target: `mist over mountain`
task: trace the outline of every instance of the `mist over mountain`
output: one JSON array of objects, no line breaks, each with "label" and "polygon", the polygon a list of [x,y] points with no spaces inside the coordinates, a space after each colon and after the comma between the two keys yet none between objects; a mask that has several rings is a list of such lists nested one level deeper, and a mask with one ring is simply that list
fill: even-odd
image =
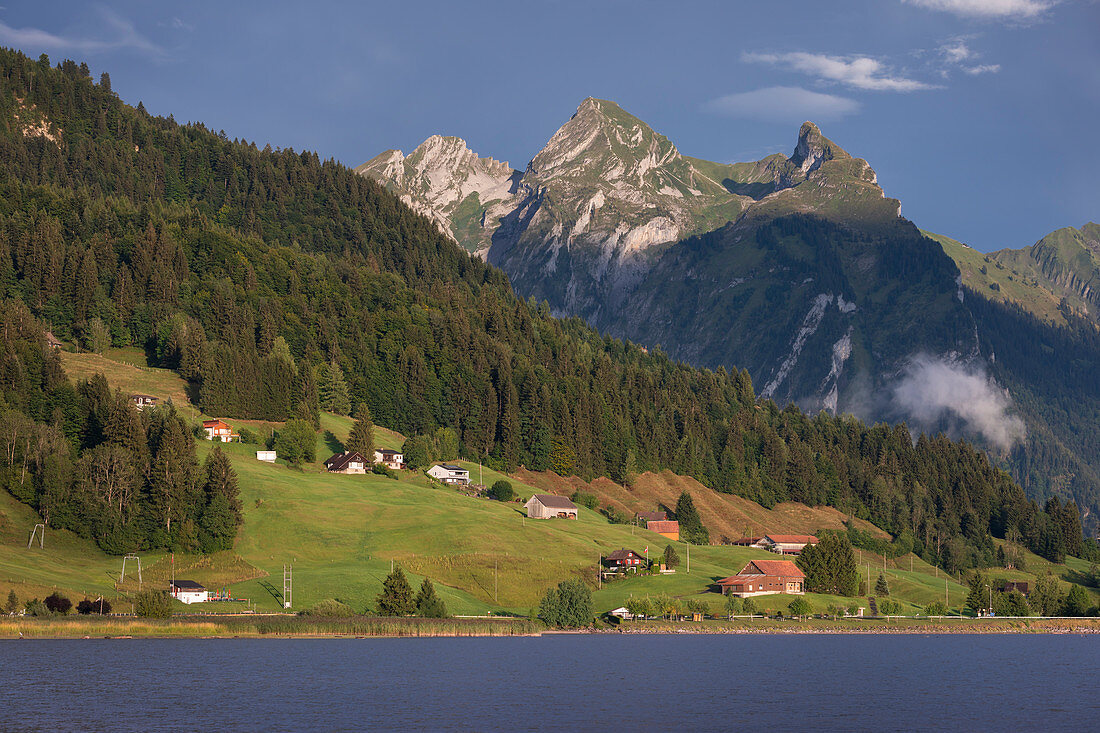
[{"label": "mist over mountain", "polygon": [[[1075,371],[1098,362],[1093,346],[1097,291],[1097,225],[1056,232],[1026,250],[1006,250],[988,255],[987,270],[1006,271],[1009,283],[1041,289],[1047,309],[1027,307],[1027,299],[998,297],[1002,290],[982,286],[945,237],[929,238],[901,215],[901,203],[885,194],[871,165],[828,138],[810,121],[797,130],[791,154],[728,165],[685,156],[672,142],[611,101],[588,98],[521,172],[468,151],[461,139],[432,137],[407,157],[389,150],[358,168],[425,213],[462,246],[504,269],[519,294],[547,302],[555,314],[581,316],[594,327],[703,367],[747,368],[762,396],[814,412],[851,413],[865,420],[906,421],[914,431],[940,431],[982,444],[1039,498],[1056,494],[1096,507],[1100,498],[1100,458],[1095,436],[1100,392],[1077,383]],[[1033,333],[1034,340],[1001,345],[998,333]],[[1078,355],[1077,364],[1066,360],[1066,348]]]}]

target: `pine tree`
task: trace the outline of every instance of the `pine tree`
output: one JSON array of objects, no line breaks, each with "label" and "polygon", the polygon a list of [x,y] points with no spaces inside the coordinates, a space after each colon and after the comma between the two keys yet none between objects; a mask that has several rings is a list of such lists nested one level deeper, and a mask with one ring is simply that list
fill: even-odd
[{"label": "pine tree", "polygon": [[382,591],[377,599],[378,614],[384,616],[405,616],[413,614],[416,610],[412,588],[400,567],[396,567],[384,580]]},{"label": "pine tree", "polygon": [[890,591],[886,577],[880,572],[875,584],[875,592],[876,596],[890,596]]},{"label": "pine tree", "polygon": [[663,558],[666,568],[672,569],[678,566],[680,561],[677,551],[673,545],[670,544],[665,547]]},{"label": "pine tree", "polygon": [[13,588],[9,592],[5,606],[5,611],[9,614],[14,613],[18,608],[18,598]]},{"label": "pine tree", "polygon": [[200,526],[204,532],[204,545],[207,552],[230,549],[242,520],[237,477],[227,456],[221,450],[216,444],[205,461],[203,467],[206,504],[200,519]]},{"label": "pine tree", "polygon": [[680,539],[691,544],[704,545],[709,543],[709,532],[703,524],[690,494],[685,490],[681,494],[677,502],[675,513],[675,517],[679,524]]},{"label": "pine tree", "polygon": [[374,458],[373,427],[370,411],[366,404],[361,402],[357,406],[355,412],[356,420],[345,443],[345,449],[349,451],[357,451],[366,458],[367,462],[373,462]]},{"label": "pine tree", "polygon": [[443,601],[437,596],[432,583],[429,578],[425,578],[422,583],[415,601],[417,615],[428,618],[447,618],[449,615]]}]

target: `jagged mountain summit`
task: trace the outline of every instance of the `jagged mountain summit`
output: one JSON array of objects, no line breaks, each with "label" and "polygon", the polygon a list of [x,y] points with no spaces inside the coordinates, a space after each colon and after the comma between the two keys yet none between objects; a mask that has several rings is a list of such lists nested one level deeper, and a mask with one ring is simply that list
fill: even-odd
[{"label": "jagged mountain summit", "polygon": [[[1097,311],[1097,226],[1058,231],[1029,248],[979,256],[942,236],[933,241],[902,216],[900,201],[886,196],[871,165],[831,140],[811,121],[802,125],[790,153],[742,163],[717,163],[684,155],[673,142],[611,101],[588,98],[521,172],[477,155],[457,138],[431,138],[407,157],[390,150],[360,167],[360,172],[378,179],[468,249],[505,270],[519,295],[547,301],[555,314],[582,317],[601,331],[653,347],[698,366],[746,369],[763,396],[814,411],[849,412],[868,420],[906,421],[911,428],[972,438],[1005,460],[1034,494],[1095,495],[1100,484],[1100,445],[1081,437],[1100,409],[1100,387],[1084,384],[1066,364],[1100,364],[1100,349],[1091,346],[1095,334],[1052,334],[1011,303],[995,307],[997,290],[981,286],[975,277],[1004,270],[1004,284],[1042,283],[1047,313],[1059,314],[1058,298],[1065,297],[1067,314]],[[1056,400],[1062,413],[1045,408]]]}]

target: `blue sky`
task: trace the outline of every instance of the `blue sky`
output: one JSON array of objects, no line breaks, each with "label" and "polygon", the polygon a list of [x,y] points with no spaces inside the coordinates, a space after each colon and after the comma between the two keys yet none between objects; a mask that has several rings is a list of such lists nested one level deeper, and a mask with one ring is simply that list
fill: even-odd
[{"label": "blue sky", "polygon": [[0,8],[0,43],[54,59],[75,58],[111,75],[113,88],[124,100],[181,121],[194,120],[260,144],[314,150],[353,166],[390,147],[409,151],[432,133],[460,135],[478,152],[523,167],[587,95],[612,99],[673,140],[684,154],[731,163],[792,150],[800,122],[812,118],[834,141],[871,163],[888,195],[902,199],[903,213],[924,228],[961,239],[982,250],[1026,246],[1053,229],[1100,219],[1100,145],[1100,4],[1095,0],[877,0],[714,2],[615,0],[523,2],[194,2],[173,4],[143,2],[20,2]]}]

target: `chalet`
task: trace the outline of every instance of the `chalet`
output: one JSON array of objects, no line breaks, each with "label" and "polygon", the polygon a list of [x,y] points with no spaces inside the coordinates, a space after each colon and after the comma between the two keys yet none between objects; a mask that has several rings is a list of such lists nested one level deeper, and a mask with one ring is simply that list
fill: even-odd
[{"label": "chalet", "polygon": [[348,474],[363,474],[367,473],[367,462],[364,456],[356,451],[345,451],[332,456],[323,463],[329,472]]},{"label": "chalet", "polygon": [[641,555],[631,550],[623,548],[609,554],[604,560],[604,564],[610,569],[618,571],[623,571],[628,570],[635,571],[640,567],[644,567],[647,563],[646,559]]},{"label": "chalet", "polygon": [[51,349],[56,350],[60,350],[64,344],[60,340],[56,338],[52,332],[47,331],[44,336],[47,344]]},{"label": "chalet", "polygon": [[257,451],[256,456],[257,460],[265,462],[275,462],[277,458],[277,452],[272,450],[271,451],[266,450],[262,451]]},{"label": "chalet", "polygon": [[785,560],[757,560],[749,563],[736,575],[719,580],[716,584],[719,591],[724,594],[742,597],[783,593],[794,594],[803,594],[805,576],[793,562]]},{"label": "chalet", "polygon": [[578,507],[571,501],[564,497],[545,494],[535,494],[526,502],[525,507],[528,517],[543,519],[554,518],[577,519],[578,513]]},{"label": "chalet", "polygon": [[657,533],[662,536],[675,541],[679,541],[679,526],[678,521],[666,520],[661,521],[651,521],[647,522],[647,529]]},{"label": "chalet", "polygon": [[1022,595],[1027,596],[1029,592],[1029,583],[1025,581],[1004,581],[999,588],[1000,592],[1008,593],[1014,591],[1019,591]]},{"label": "chalet", "polygon": [[403,470],[406,466],[402,452],[386,449],[376,449],[374,452],[374,462],[395,470]]},{"label": "chalet", "polygon": [[207,435],[207,439],[218,442],[233,442],[239,440],[239,435],[233,432],[232,427],[226,423],[220,420],[208,420],[203,422],[203,428]]},{"label": "chalet", "polygon": [[792,555],[798,555],[806,545],[816,545],[819,541],[817,537],[810,535],[765,535],[761,541],[766,549],[779,554]]},{"label": "chalet", "polygon": [[445,484],[467,485],[470,483],[469,472],[458,465],[448,464],[437,464],[428,469],[427,474]]},{"label": "chalet", "polygon": [[140,394],[133,394],[130,398],[132,403],[135,405],[138,410],[142,410],[147,407],[155,407],[159,398],[148,395]]},{"label": "chalet", "polygon": [[668,521],[667,513],[663,511],[653,511],[651,512],[639,512],[635,515],[639,525],[645,527],[649,521]]},{"label": "chalet", "polygon": [[187,580],[175,580],[170,583],[170,592],[173,597],[186,604],[206,602],[208,599],[208,592],[205,587],[193,581]]}]

